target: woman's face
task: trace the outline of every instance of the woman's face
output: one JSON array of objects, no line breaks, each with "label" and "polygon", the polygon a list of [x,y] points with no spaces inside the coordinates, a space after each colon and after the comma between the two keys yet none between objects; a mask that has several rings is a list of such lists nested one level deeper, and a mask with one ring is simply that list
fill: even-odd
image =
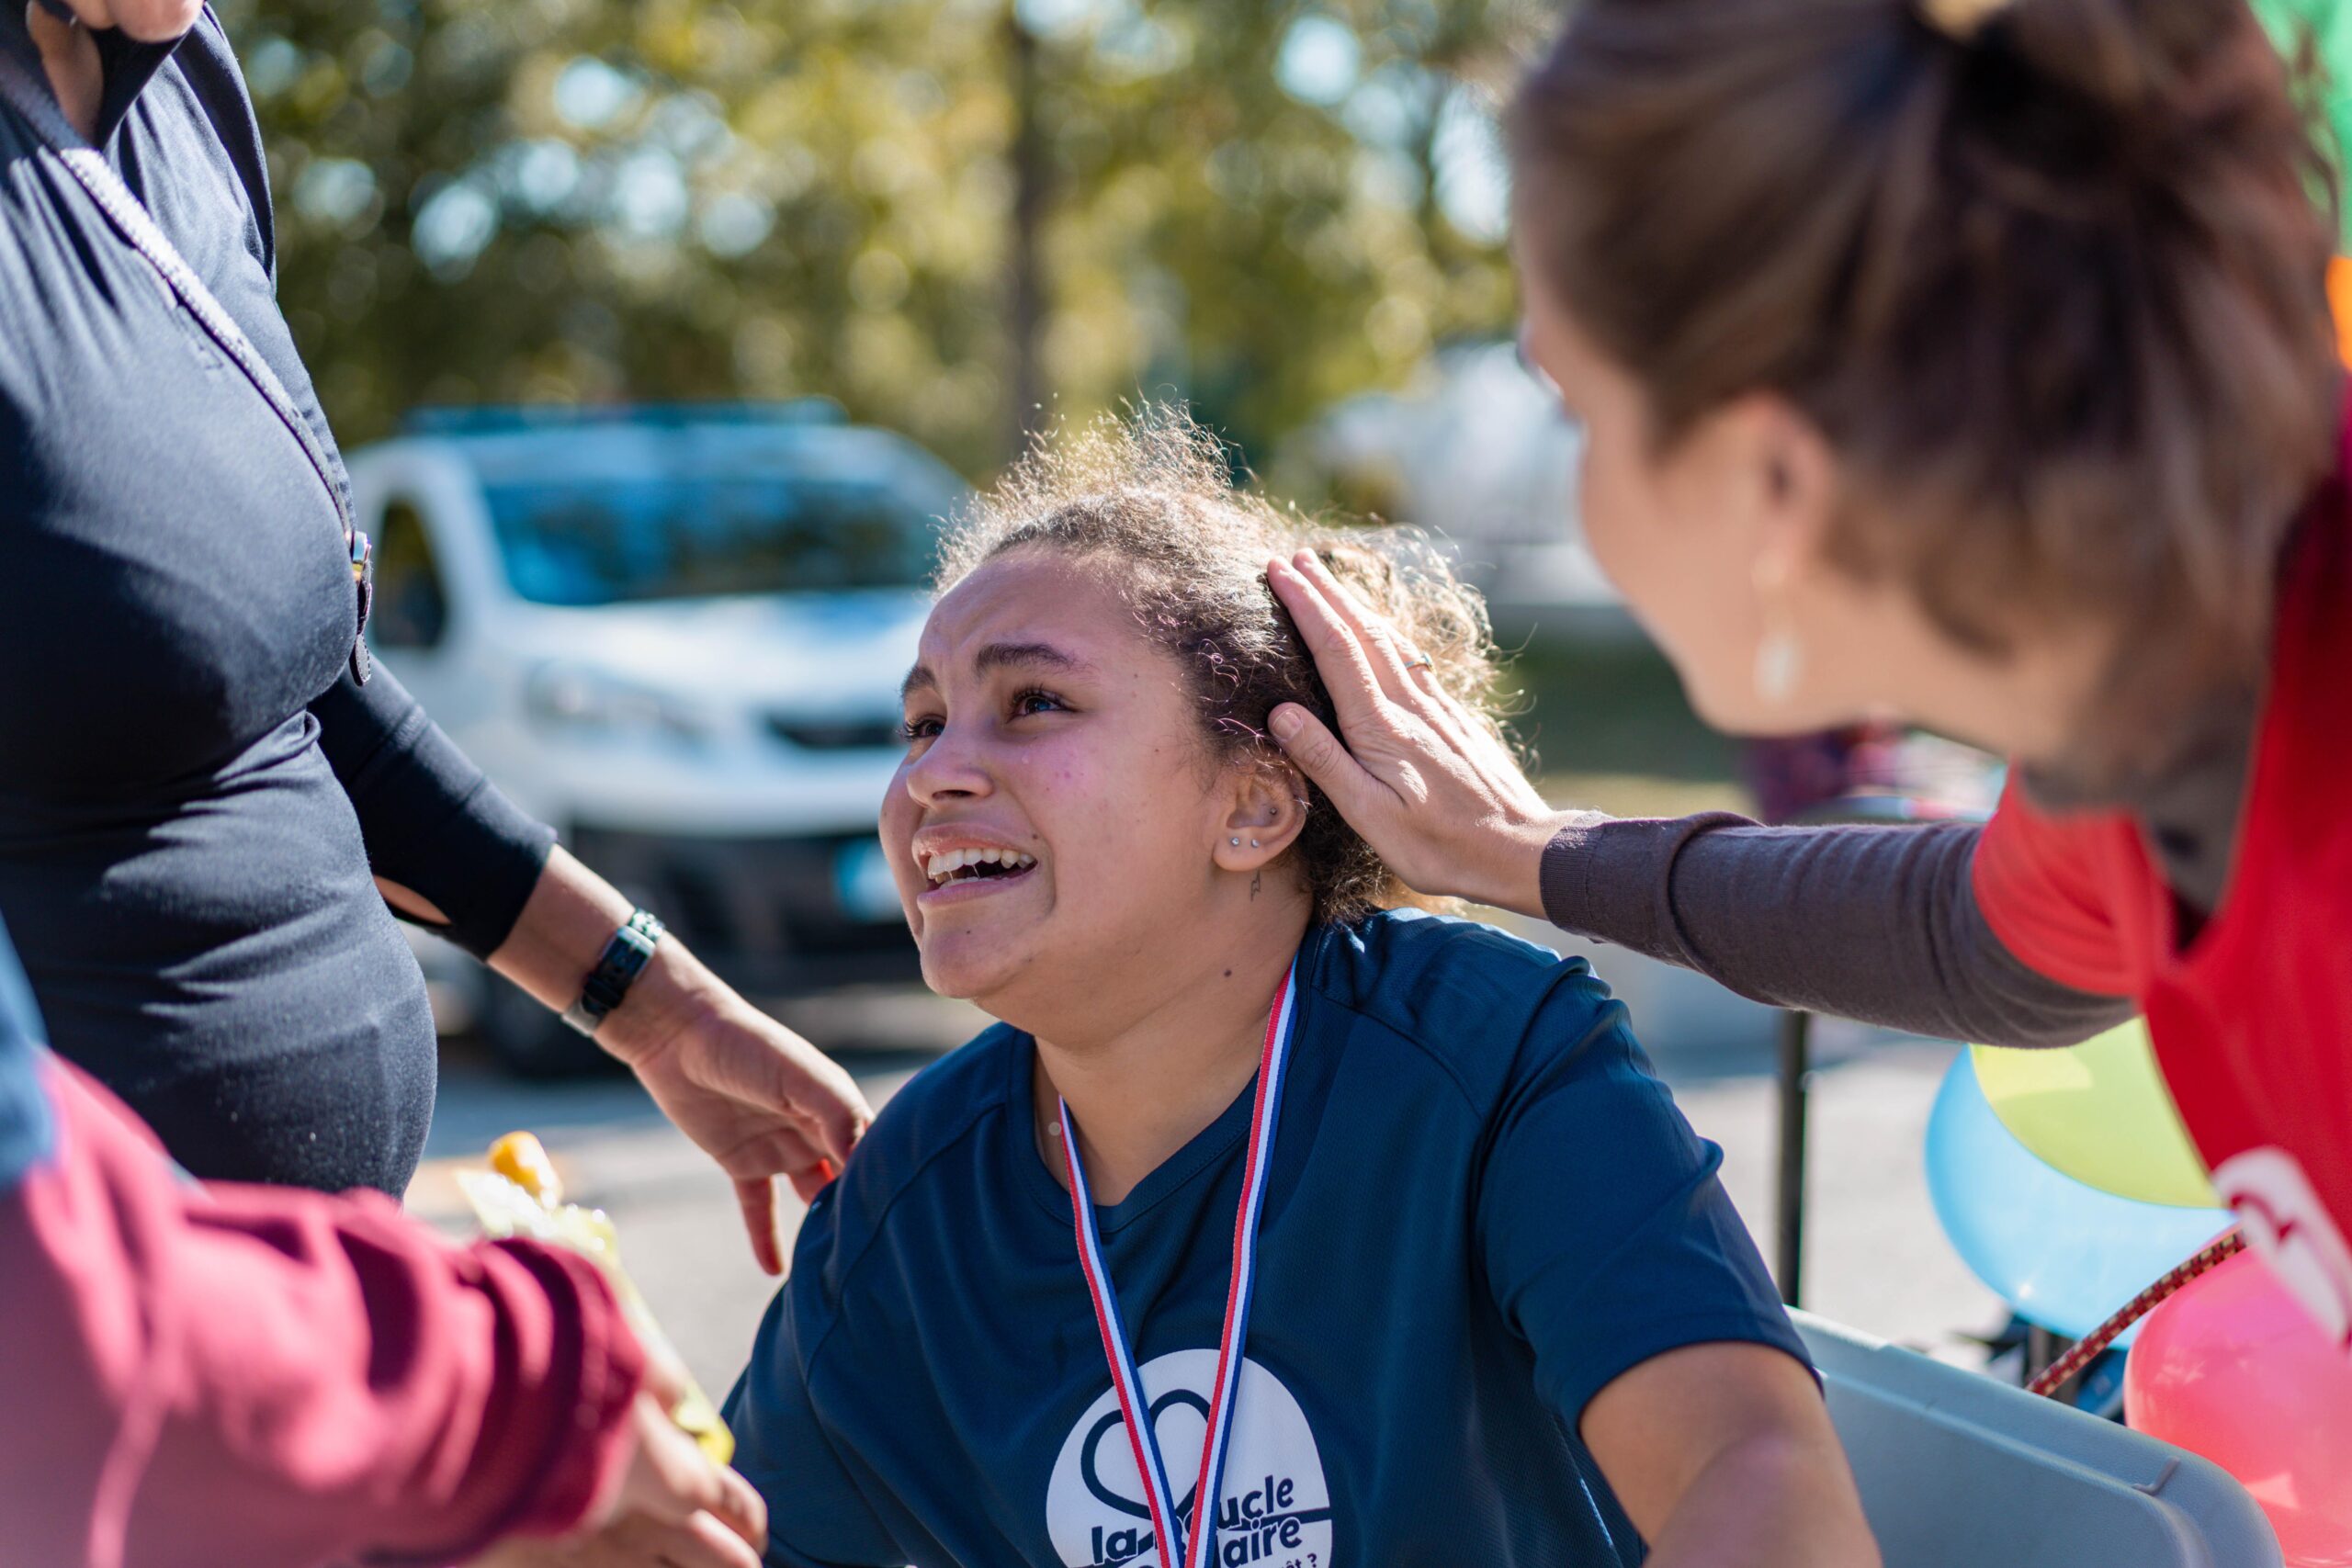
[{"label": "woman's face", "polygon": [[[1834,474],[1820,442],[1774,400],[1748,398],[1707,416],[1666,452],[1654,447],[1646,397],[1633,377],[1600,352],[1532,273],[1522,267],[1524,353],[1550,381],[1586,438],[1579,467],[1579,510],[1588,545],[1634,614],[1677,667],[1694,708],[1714,727],[1735,732],[1793,732],[1846,723],[1871,705],[1867,692],[1834,660],[1841,606],[1825,602],[1812,559],[1826,521]],[[1804,627],[1804,658],[1795,688],[1777,694],[1758,692],[1758,644],[1776,619]]]},{"label": "woman's face", "polygon": [[[1597,560],[1676,667],[1693,708],[1714,728],[1736,734],[1790,734],[1826,729],[1872,716],[1894,716],[2009,754],[2042,760],[2065,757],[2115,656],[2117,630],[2087,620],[2035,627],[1998,659],[1953,639],[1905,586],[1890,580],[1865,581],[1826,557],[1833,521],[1859,527],[1898,527],[1901,518],[1873,513],[1850,486],[1827,439],[1787,400],[1766,391],[1745,394],[1706,413],[1664,452],[1654,442],[1647,397],[1630,374],[1598,348],[1535,274],[1522,266],[1522,347],[1585,431],[1579,501],[1584,535]],[[1774,644],[1786,659],[1758,658]]]},{"label": "woman's face", "polygon": [[1145,639],[1131,611],[1102,584],[1099,568],[1045,549],[1016,549],[983,564],[943,596],[931,613],[903,697],[908,749],[881,811],[881,836],[931,987],[1019,1021],[1037,1010],[1029,1003],[1080,986],[1117,985],[1132,971],[1162,963],[1204,923],[1234,801],[1210,758],[1178,663]]}]

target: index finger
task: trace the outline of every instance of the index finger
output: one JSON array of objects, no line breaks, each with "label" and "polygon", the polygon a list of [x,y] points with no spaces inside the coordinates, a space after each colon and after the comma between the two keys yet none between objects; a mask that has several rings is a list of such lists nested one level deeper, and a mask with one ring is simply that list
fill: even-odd
[{"label": "index finger", "polygon": [[1268,566],[1269,583],[1297,626],[1330,696],[1343,732],[1368,725],[1375,718],[1385,695],[1370,657],[1356,631],[1307,575],[1289,561],[1274,559]]},{"label": "index finger", "polygon": [[1318,594],[1363,652],[1385,696],[1409,706],[1419,689],[1411,677],[1412,665],[1408,662],[1408,642],[1392,620],[1369,605],[1357,591],[1340,580],[1316,553],[1302,550],[1295,560],[1297,571]]},{"label": "index finger", "polygon": [[1414,715],[1458,750],[1470,746],[1470,732],[1478,727],[1438,678],[1431,660],[1417,649],[1390,618],[1366,602],[1354,588],[1340,580],[1313,552],[1301,552],[1296,563],[1297,571],[1362,650],[1382,694],[1394,707]]},{"label": "index finger", "polygon": [[777,1226],[775,1195],[773,1177],[737,1179],[734,1185],[755,1259],[763,1272],[772,1277],[783,1273],[783,1261]]}]

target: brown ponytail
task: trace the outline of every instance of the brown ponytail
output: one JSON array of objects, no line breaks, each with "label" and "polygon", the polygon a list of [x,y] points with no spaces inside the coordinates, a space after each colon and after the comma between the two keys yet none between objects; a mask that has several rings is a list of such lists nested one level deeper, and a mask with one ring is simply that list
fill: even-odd
[{"label": "brown ponytail", "polygon": [[[1770,389],[1802,408],[1838,452],[1857,499],[1831,539],[1839,565],[1907,585],[1942,628],[1969,646],[1997,655],[2029,619],[2092,616],[2123,634],[2117,720],[2141,730],[2155,705],[2259,679],[2276,564],[2286,529],[2334,460],[2342,394],[2323,280],[2334,237],[2333,175],[2283,63],[2243,0],[2018,0],[1973,12],[1964,28],[1905,0],[1587,0],[1520,93],[1512,123],[1521,238],[1539,286],[1645,389],[1661,448],[1727,399]],[[2148,738],[2105,737],[2120,752]]]}]

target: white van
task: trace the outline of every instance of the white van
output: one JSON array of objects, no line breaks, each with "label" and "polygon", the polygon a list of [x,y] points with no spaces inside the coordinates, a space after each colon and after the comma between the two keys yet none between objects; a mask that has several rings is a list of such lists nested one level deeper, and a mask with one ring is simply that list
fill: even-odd
[{"label": "white van", "polygon": [[[429,411],[412,417],[401,436],[349,457],[359,525],[375,538],[377,568],[370,644],[442,727],[524,808],[554,825],[572,851],[658,915],[730,982],[755,998],[915,974],[913,950],[874,833],[876,810],[900,750],[898,692],[925,615],[938,524],[967,494],[954,472],[902,436],[846,424],[831,403]],[[594,1051],[512,988],[423,936],[418,942],[441,1007],[469,1013],[504,1061],[526,1071],[558,1071],[593,1059]]]}]

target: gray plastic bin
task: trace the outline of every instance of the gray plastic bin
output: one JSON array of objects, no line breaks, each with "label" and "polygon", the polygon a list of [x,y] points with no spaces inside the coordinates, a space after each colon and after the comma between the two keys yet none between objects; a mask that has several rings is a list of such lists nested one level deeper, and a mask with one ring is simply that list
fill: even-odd
[{"label": "gray plastic bin", "polygon": [[2118,1425],[1795,1311],[1793,1316],[1824,1377],[1831,1413],[1855,1468],[1864,1506],[1889,1568],[2281,1568],[2281,1551],[2260,1507],[2235,1481],[2209,1461]]}]

